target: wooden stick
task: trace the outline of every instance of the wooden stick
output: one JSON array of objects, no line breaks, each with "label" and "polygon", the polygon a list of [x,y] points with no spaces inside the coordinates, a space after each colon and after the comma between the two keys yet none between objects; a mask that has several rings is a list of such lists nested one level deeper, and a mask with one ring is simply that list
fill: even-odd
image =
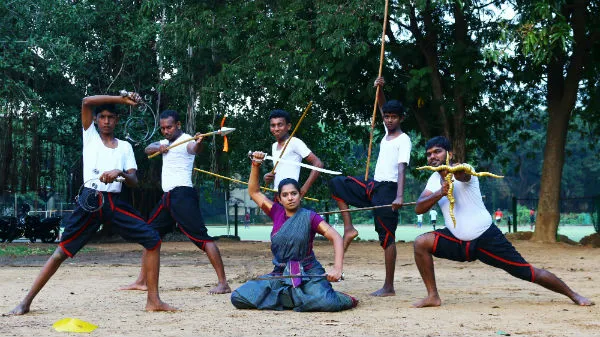
[{"label": "wooden stick", "polygon": [[[369,146],[368,149],[368,156],[366,164],[365,181],[368,181],[369,165],[371,156],[374,128],[376,116],[380,86],[377,86],[372,118],[371,125]],[[385,35],[387,24],[388,10],[388,6],[389,0],[386,0],[385,5],[384,17],[382,37],[380,56],[380,60],[378,77],[382,77],[382,71],[384,59]]]},{"label": "wooden stick", "polygon": [[[321,215],[325,215],[338,213],[353,212],[371,210],[380,208],[391,207],[392,205],[393,204],[388,204],[386,205],[382,205],[369,207],[361,208],[350,209],[334,211],[324,212],[318,213]],[[412,205],[416,205],[416,202],[410,202],[408,203],[404,203],[401,205],[405,206]]]},{"label": "wooden stick", "polygon": [[[253,280],[271,280],[282,279],[303,278],[327,278],[328,274],[323,274],[325,275],[284,275],[262,276],[257,277],[252,279]],[[343,273],[341,277],[338,281],[346,280],[345,279]]]},{"label": "wooden stick", "polygon": [[[224,176],[197,168],[193,169],[197,171],[203,173],[223,179],[242,184],[247,185],[249,184],[247,182],[232,178]],[[276,190],[265,187],[261,187],[259,186],[260,189],[267,191],[273,192],[277,192]],[[317,202],[320,200],[304,196],[304,199]]]},{"label": "wooden stick", "polygon": [[[286,141],[282,150],[279,156],[279,159],[281,159],[289,143],[294,136],[299,127],[313,103],[311,100],[308,105],[301,116],[301,117],[298,122],[293,131],[289,137]],[[274,173],[277,166],[279,162],[277,161],[274,165],[273,170],[272,168],[271,173]]]}]

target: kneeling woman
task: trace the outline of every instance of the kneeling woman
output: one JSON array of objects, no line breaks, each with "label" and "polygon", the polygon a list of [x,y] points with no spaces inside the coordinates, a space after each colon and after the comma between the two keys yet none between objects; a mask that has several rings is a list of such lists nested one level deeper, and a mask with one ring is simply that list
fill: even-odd
[{"label": "kneeling woman", "polygon": [[[298,278],[277,278],[265,280],[250,280],[232,293],[231,300],[234,306],[239,309],[255,309],[278,310],[292,309],[296,311],[340,311],[355,307],[359,301],[346,294],[333,290],[331,283],[341,279],[343,263],[343,242],[340,235],[316,213],[300,207],[300,189],[295,179],[285,179],[280,182],[278,189],[280,203],[274,203],[259,191],[259,170],[265,153],[255,151],[252,155],[252,165],[248,189],[250,197],[273,221],[273,228],[271,234],[271,250],[273,254],[274,271],[260,278],[269,278],[280,276],[298,275]],[[316,233],[321,234],[334,244],[334,266],[327,274],[313,253],[313,241]]]}]

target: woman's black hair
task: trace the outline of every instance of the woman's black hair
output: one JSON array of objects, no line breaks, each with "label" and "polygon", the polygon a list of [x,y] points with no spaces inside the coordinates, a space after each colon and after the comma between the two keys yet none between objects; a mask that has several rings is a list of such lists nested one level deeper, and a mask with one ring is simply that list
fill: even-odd
[{"label": "woman's black hair", "polygon": [[286,185],[291,184],[296,188],[299,193],[300,191],[300,187],[298,181],[294,180],[296,179],[288,178],[284,178],[286,179],[281,180],[278,185],[278,195],[282,194],[281,193],[282,187]]}]

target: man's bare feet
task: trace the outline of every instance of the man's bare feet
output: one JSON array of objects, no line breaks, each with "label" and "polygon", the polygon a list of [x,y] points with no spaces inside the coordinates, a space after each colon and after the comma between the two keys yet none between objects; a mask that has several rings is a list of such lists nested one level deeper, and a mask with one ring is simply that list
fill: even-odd
[{"label": "man's bare feet", "polygon": [[571,298],[574,303],[579,305],[582,306],[591,306],[596,304],[592,301],[578,294],[575,294],[573,298]]},{"label": "man's bare feet", "polygon": [[30,306],[23,303],[21,303],[12,310],[5,315],[23,315],[29,312],[30,310]]},{"label": "man's bare feet", "polygon": [[384,287],[382,288],[369,294],[370,296],[379,297],[395,296],[395,290],[393,289],[388,289]]},{"label": "man's bare feet", "polygon": [[345,252],[348,248],[353,239],[357,237],[359,233],[358,232],[353,226],[352,228],[344,231],[343,240],[343,244],[344,250]]},{"label": "man's bare feet", "polygon": [[436,307],[441,305],[441,300],[439,296],[437,295],[433,295],[425,298],[417,302],[413,303],[413,307],[417,308],[430,307]]},{"label": "man's bare feet", "polygon": [[120,288],[118,289],[121,290],[132,290],[147,291],[147,286],[146,284],[142,284],[135,282],[131,284]]},{"label": "man's bare feet", "polygon": [[231,293],[231,289],[227,283],[221,284],[223,283],[219,283],[216,287],[210,290],[209,290],[208,294],[222,294]]},{"label": "man's bare feet", "polygon": [[178,311],[180,310],[160,300],[157,303],[148,301],[146,305],[146,311],[156,312],[161,311]]}]

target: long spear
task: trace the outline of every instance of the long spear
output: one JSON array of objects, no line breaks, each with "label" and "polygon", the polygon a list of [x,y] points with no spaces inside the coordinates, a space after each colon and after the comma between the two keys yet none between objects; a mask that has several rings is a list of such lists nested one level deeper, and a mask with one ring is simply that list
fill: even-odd
[{"label": "long spear", "polygon": [[[242,184],[247,185],[249,184],[247,182],[232,178],[224,176],[211,172],[196,168],[193,169],[197,171],[203,173],[223,179]],[[265,187],[261,187],[259,188],[266,191],[277,192],[276,190]],[[318,202],[319,200],[314,198],[306,197],[305,195],[304,199]]]},{"label": "long spear", "polygon": [[[368,178],[369,168],[369,164],[371,156],[374,129],[376,114],[377,109],[380,86],[377,86],[372,118],[370,134],[370,138],[368,152],[368,156],[366,164],[365,180],[366,182]],[[387,25],[388,9],[388,4],[389,0],[386,0],[385,5],[382,38],[381,44],[380,59],[378,78],[382,76],[382,71],[384,58],[385,38],[386,29]]]},{"label": "long spear", "polygon": [[[325,215],[339,213],[354,212],[370,210],[381,208],[392,207],[392,204],[389,204],[385,205],[381,205],[368,207],[360,208],[349,209],[334,211],[322,212],[318,214],[322,215]],[[416,202],[410,202],[406,203],[403,203],[402,206],[415,205],[416,205]]]},{"label": "long spear", "polygon": [[[216,134],[224,136],[236,130],[234,129],[236,128],[223,127],[218,130],[198,135],[188,139],[173,144],[167,147],[167,150],[171,149],[182,144],[195,140],[199,139],[198,138],[212,135]],[[148,156],[149,159],[153,158],[157,156],[162,152],[158,151]]]}]

